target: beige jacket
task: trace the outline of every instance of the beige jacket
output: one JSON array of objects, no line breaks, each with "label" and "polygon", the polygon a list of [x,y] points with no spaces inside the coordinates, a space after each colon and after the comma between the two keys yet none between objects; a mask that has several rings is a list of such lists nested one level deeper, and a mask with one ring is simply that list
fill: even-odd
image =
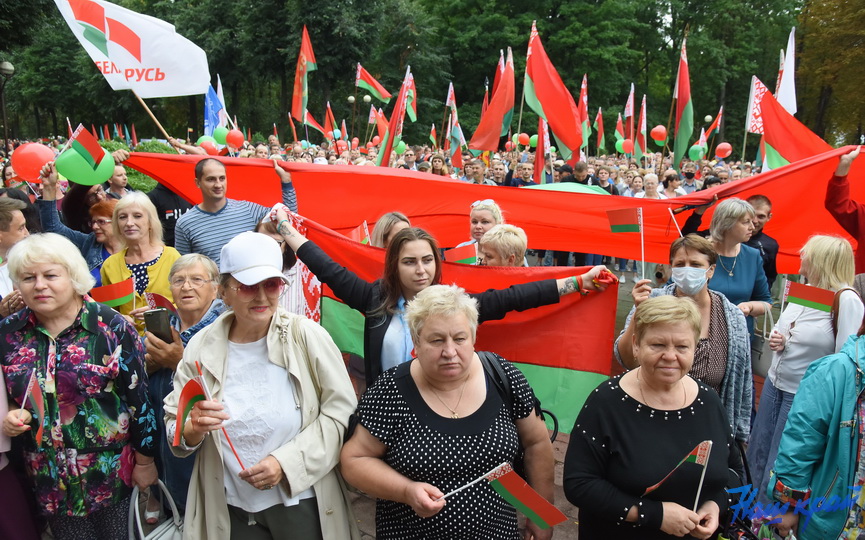
[{"label": "beige jacket", "polygon": [[[271,454],[281,463],[287,482],[281,485],[292,496],[312,487],[316,495],[323,537],[327,539],[355,539],[360,538],[342,479],[336,468],[348,420],[356,406],[356,398],[340,353],[325,330],[309,320],[286,312],[280,308],[271,321],[267,339],[269,361],[276,365],[286,368],[302,412],[302,426],[299,435]],[[221,432],[211,432],[197,449],[186,450],[182,447],[171,447],[174,454],[182,457],[197,453],[187,500],[184,533],[184,539],[227,539],[230,535],[230,526],[224,487],[224,458],[235,459],[222,454]],[[200,363],[204,379],[214,399],[219,400],[222,395],[229,329],[234,319],[234,312],[228,311],[190,340],[176,371],[173,392],[166,397],[164,404],[166,426],[175,426],[179,394],[187,381],[197,375],[195,360]]]}]

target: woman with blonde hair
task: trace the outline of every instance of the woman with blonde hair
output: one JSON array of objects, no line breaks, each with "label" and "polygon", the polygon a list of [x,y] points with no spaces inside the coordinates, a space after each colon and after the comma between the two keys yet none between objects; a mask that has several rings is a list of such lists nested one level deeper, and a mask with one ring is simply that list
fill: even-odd
[{"label": "woman with blonde hair", "polygon": [[401,212],[396,211],[386,213],[380,217],[374,226],[370,242],[374,247],[387,248],[390,241],[396,233],[403,229],[411,227],[410,219]]},{"label": "woman with blonde hair", "polygon": [[490,199],[474,201],[471,206],[470,217],[470,231],[471,239],[461,243],[455,247],[463,247],[471,244],[475,244],[476,252],[478,256],[477,247],[478,243],[485,233],[495,226],[505,222],[502,214],[502,210],[494,200]]},{"label": "woman with blonde hair", "polygon": [[133,282],[133,299],[115,308],[122,314],[128,317],[135,325],[142,336],[144,331],[143,312],[150,309],[144,297],[145,292],[158,293],[173,302],[173,298],[168,278],[172,265],[181,256],[176,249],[164,245],[162,237],[162,226],[158,218],[156,208],[147,196],[140,192],[133,192],[118,201],[115,207],[112,222],[113,237],[119,240],[122,250],[107,258],[103,264],[101,271],[103,285],[111,285],[131,278]]},{"label": "woman with blonde hair", "polygon": [[478,249],[479,253],[478,264],[484,266],[525,266],[525,254],[527,247],[527,236],[522,228],[507,224],[500,224],[491,228],[480,240]]},{"label": "woman with blonde hair", "polygon": [[[851,244],[845,238],[817,234],[810,238],[800,251],[801,268],[799,272],[809,285],[835,292],[832,312],[792,303],[788,303],[772,332],[769,343],[774,356],[762,392],[749,443],[747,455],[752,471],[754,485],[761,488],[766,486],[776,458],[781,438],[793,400],[806,370],[812,362],[822,357],[840,352],[843,345],[851,335],[856,334],[862,322],[865,308],[858,294],[850,287],[854,277],[854,256]],[[763,489],[759,489],[758,500],[769,503]]]}]

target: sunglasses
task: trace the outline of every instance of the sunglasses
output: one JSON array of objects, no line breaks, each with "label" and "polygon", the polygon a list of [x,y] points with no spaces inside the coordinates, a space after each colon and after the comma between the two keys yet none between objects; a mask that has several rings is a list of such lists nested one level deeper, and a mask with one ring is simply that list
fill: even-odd
[{"label": "sunglasses", "polygon": [[271,278],[254,285],[247,285],[241,284],[238,286],[227,285],[227,287],[235,292],[240,300],[246,302],[253,300],[257,295],[260,288],[264,289],[265,295],[269,298],[279,298],[284,291],[285,283],[281,278]]},{"label": "sunglasses", "polygon": [[474,208],[480,205],[491,205],[495,204],[495,201],[491,199],[486,199],[484,200],[479,200],[475,201],[471,204],[471,208]]}]

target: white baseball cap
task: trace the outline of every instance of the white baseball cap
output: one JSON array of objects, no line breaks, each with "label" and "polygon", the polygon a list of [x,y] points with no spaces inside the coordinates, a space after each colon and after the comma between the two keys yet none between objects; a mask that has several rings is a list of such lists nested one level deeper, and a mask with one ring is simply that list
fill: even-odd
[{"label": "white baseball cap", "polygon": [[243,232],[235,237],[221,248],[219,269],[222,274],[229,273],[238,281],[245,285],[254,285],[273,277],[286,280],[281,270],[283,261],[281,249],[277,242],[271,237],[265,234],[253,232]]}]

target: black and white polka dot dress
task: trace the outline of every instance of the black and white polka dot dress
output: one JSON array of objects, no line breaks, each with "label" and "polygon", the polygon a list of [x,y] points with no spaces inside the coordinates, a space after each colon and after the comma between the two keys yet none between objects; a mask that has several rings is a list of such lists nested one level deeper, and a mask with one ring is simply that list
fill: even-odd
[{"label": "black and white polka dot dress", "polygon": [[127,263],[127,267],[132,273],[133,281],[135,290],[139,295],[143,295],[149,284],[148,268],[156,264],[162,255],[163,251],[156,258],[143,263],[133,264]]},{"label": "black and white polka dot dress", "polygon": [[[505,462],[513,462],[519,450],[519,440],[511,413],[491,381],[487,377],[487,398],[479,410],[465,418],[454,419],[441,417],[428,406],[421,396],[410,374],[410,363],[405,363],[384,373],[364,395],[358,407],[358,415],[361,424],[388,447],[383,461],[400,473],[415,481],[430,483],[446,493],[468,483]],[[443,510],[431,518],[420,518],[409,505],[378,499],[376,511],[377,539],[382,540],[440,539],[445,540],[515,540],[519,538],[515,509],[495,492],[485,480],[449,497]],[[507,361],[500,359],[510,381],[514,397],[514,414],[517,419],[526,417],[532,412],[534,395],[524,376]]]}]

